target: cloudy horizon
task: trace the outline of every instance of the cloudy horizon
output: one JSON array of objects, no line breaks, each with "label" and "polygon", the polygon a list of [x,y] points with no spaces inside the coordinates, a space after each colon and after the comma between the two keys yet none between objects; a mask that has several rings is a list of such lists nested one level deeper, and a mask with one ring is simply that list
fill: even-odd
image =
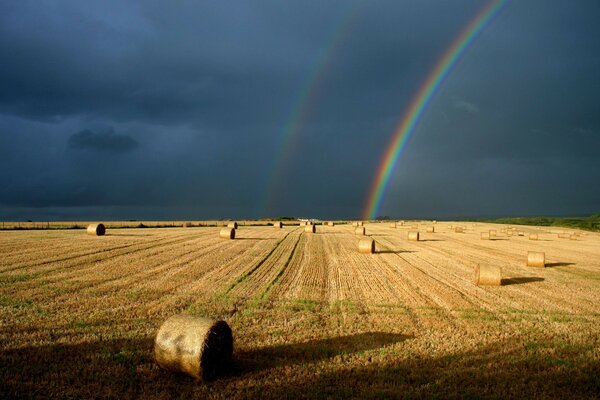
[{"label": "cloudy horizon", "polygon": [[[0,220],[153,219],[161,220],[277,217],[356,218],[362,216],[375,174],[396,127],[421,84],[452,41],[486,3],[473,0],[415,2],[409,1],[357,1],[305,2],[254,1],[181,3],[139,2],[4,2],[0,9]],[[600,3],[584,0],[566,3],[531,0],[509,3],[463,55],[433,99],[396,165],[379,214],[399,218],[460,218],[543,215],[587,215],[600,212],[600,49],[598,45]]]}]

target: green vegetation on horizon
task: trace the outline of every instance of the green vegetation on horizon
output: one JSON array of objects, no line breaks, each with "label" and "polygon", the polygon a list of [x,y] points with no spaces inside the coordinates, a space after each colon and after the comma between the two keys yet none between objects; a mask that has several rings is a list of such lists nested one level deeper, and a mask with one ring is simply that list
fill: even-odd
[{"label": "green vegetation on horizon", "polygon": [[513,217],[493,219],[482,219],[477,221],[495,223],[521,225],[552,226],[564,227],[588,230],[593,231],[600,231],[600,214],[595,214],[587,217]]}]

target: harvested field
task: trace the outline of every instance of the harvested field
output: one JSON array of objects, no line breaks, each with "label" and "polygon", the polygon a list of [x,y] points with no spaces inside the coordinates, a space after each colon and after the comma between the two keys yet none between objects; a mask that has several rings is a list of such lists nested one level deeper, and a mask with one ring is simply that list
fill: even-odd
[{"label": "harvested field", "polygon": [[[220,226],[179,228],[114,229],[99,237],[86,236],[85,230],[0,231],[0,380],[0,397],[121,398],[291,398],[488,397],[585,398],[600,397],[600,233],[581,234],[576,241],[560,239],[546,228],[518,226],[525,236],[499,233],[482,242],[480,234],[500,227],[493,224],[466,225],[462,234],[449,227],[460,223],[436,222],[435,232],[421,233],[420,241],[407,241],[410,224],[364,223],[369,236],[376,241],[376,254],[360,254],[353,225],[336,223],[309,235],[300,226],[239,226],[235,240],[219,239]],[[153,340],[160,325],[173,314],[187,313],[225,320],[234,333],[234,369],[226,376],[213,382],[200,382],[162,370],[152,360]],[[502,268],[502,286],[476,286],[472,279],[477,264]],[[527,268],[527,251],[545,252],[546,268]],[[538,241],[529,241],[529,234],[538,234]]]}]

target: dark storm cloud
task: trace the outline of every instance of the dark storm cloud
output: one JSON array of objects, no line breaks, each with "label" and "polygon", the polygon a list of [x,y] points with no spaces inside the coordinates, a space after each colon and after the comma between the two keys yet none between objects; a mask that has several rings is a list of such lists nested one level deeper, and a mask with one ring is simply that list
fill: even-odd
[{"label": "dark storm cloud", "polygon": [[[440,55],[483,5],[481,1],[314,1],[294,2],[261,1],[168,3],[154,2],[2,2],[0,6],[0,204],[5,215],[46,215],[142,217],[255,217],[279,214],[330,217],[355,217],[360,214],[381,157],[403,113]],[[600,166],[596,149],[600,147],[600,54],[598,47],[600,3],[583,1],[565,3],[534,0],[510,3],[462,57],[432,101],[397,164],[381,214],[404,216],[452,216],[535,213],[582,213],[598,211]],[[295,144],[281,164],[280,181],[268,182],[284,134],[293,120],[296,125]],[[292,118],[304,94],[308,101],[298,119]],[[266,197],[274,200],[265,208]]]},{"label": "dark storm cloud", "polygon": [[134,139],[126,135],[115,134],[113,128],[110,128],[103,132],[94,132],[90,130],[84,130],[74,134],[68,139],[68,146],[73,149],[86,150],[93,150],[112,153],[125,153],[133,150],[139,146],[138,142]]}]

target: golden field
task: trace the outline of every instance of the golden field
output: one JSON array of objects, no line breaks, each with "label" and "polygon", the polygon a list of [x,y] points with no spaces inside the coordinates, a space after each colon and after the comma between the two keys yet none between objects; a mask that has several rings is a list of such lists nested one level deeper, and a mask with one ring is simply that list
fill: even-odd
[{"label": "golden field", "polygon": [[[219,227],[109,229],[104,237],[87,236],[83,230],[0,231],[0,397],[113,398],[410,398],[434,397],[441,398],[589,398],[600,397],[600,234],[588,232],[573,239],[558,238],[559,232],[535,227],[517,227],[513,235],[501,225],[459,222],[437,222],[434,233],[426,232],[431,222],[411,222],[391,228],[389,223],[365,223],[366,233],[376,241],[376,254],[360,254],[357,249],[359,238],[350,224],[318,226],[315,234],[305,233],[303,227],[239,226],[235,240],[219,239]],[[226,320],[234,332],[234,364],[229,375],[211,382],[200,382],[159,369],[152,360],[153,338],[162,321],[179,312]],[[476,264],[502,267],[503,286],[476,286],[472,280]],[[547,268],[526,267],[527,251],[540,251],[546,254]],[[407,233],[417,224],[421,241],[407,241]],[[499,231],[495,240],[481,240],[479,235],[492,229]],[[537,241],[527,239],[530,233],[538,233]],[[454,232],[457,225],[465,228],[463,233]]]}]

